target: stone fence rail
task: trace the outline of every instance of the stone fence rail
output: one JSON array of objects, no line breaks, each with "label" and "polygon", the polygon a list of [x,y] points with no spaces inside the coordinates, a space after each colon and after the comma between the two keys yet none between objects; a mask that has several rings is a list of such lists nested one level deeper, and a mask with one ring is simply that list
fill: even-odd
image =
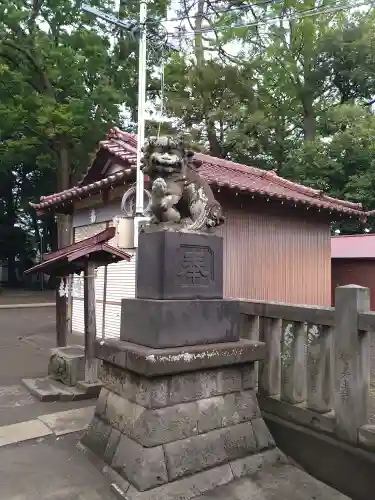
[{"label": "stone fence rail", "polygon": [[333,436],[356,446],[375,451],[375,426],[368,423],[368,411],[370,387],[370,334],[375,331],[375,312],[370,312],[370,293],[368,288],[352,285],[337,287],[334,308],[309,307],[270,302],[252,301],[241,301],[241,312],[244,318],[242,337],[253,340],[260,340],[266,343],[267,351],[265,361],[259,363],[258,376],[258,387],[259,403],[262,411]]}]

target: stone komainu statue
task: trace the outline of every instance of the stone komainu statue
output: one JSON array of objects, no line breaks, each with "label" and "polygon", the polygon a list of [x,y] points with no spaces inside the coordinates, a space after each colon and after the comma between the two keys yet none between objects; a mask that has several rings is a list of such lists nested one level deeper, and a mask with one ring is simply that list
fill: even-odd
[{"label": "stone komainu statue", "polygon": [[183,140],[171,137],[151,137],[145,143],[143,150],[143,172],[148,175],[151,183],[151,225],[156,230],[156,225],[161,229],[203,232],[222,224],[224,219],[221,207],[214,197],[212,190],[206,181],[200,176],[192,162],[193,152],[185,149]]}]

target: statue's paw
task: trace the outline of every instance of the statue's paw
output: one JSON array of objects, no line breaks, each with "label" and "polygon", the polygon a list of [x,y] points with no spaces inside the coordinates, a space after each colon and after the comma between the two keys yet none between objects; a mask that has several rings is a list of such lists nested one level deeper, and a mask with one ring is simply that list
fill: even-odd
[{"label": "statue's paw", "polygon": [[169,206],[168,205],[168,200],[166,199],[162,199],[160,202],[160,206],[164,211],[168,210]]}]

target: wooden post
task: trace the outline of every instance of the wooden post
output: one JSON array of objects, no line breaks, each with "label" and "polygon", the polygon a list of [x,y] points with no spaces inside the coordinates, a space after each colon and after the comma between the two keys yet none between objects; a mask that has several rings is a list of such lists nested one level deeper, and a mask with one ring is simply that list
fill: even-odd
[{"label": "wooden post", "polygon": [[97,361],[95,355],[96,329],[96,309],[95,286],[95,271],[96,267],[95,262],[87,261],[84,271],[84,312],[85,334],[85,382],[94,383],[97,381]]},{"label": "wooden post", "polygon": [[362,332],[358,330],[358,313],[370,311],[370,294],[368,288],[352,285],[336,287],[335,309],[334,352],[334,408],[336,416],[336,433],[341,438],[354,443],[358,443],[358,435],[359,427],[367,423],[367,413],[370,382],[370,338],[368,332]]},{"label": "wooden post", "polygon": [[[56,343],[58,347],[64,347],[67,345],[69,324],[68,307],[68,298],[64,295],[60,295],[59,288],[60,283],[58,283],[58,287],[56,291]],[[68,215],[64,216],[60,215],[57,220],[58,238],[58,248],[60,249],[71,244],[72,240],[72,218]]]}]

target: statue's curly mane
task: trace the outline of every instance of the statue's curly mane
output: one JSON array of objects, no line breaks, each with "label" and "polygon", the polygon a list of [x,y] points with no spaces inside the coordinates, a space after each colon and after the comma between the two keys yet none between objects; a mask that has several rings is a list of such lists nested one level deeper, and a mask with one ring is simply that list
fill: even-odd
[{"label": "statue's curly mane", "polygon": [[[151,137],[146,140],[142,149],[144,154],[143,163],[143,171],[148,174],[152,185],[152,200],[151,211],[153,215],[152,223],[167,225],[172,223],[175,225],[173,230],[182,230],[203,231],[222,224],[223,219],[220,205],[215,199],[211,188],[205,179],[200,176],[192,160],[194,152],[186,148],[182,137],[161,136],[163,137]],[[163,189],[159,189],[163,180]]]}]

